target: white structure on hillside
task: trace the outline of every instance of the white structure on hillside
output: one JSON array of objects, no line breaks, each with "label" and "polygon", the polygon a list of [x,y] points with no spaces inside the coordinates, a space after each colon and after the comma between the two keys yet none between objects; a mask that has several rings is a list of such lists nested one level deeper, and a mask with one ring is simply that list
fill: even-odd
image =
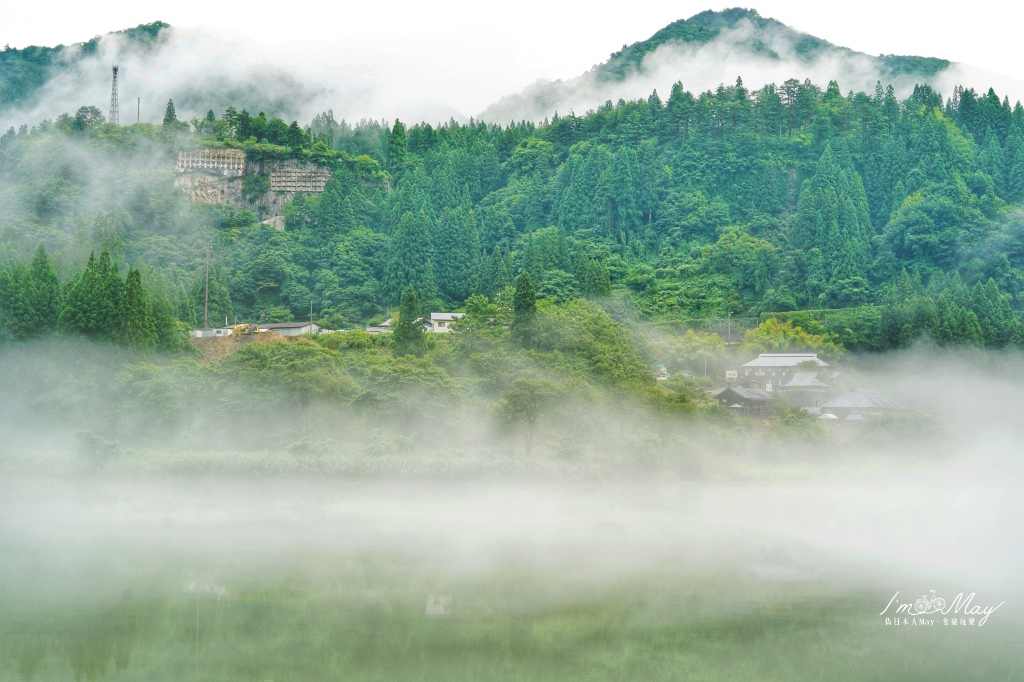
[{"label": "white structure on hillside", "polygon": [[465,316],[465,313],[430,313],[430,324],[429,331],[441,333],[447,333],[451,331],[451,323]]},{"label": "white structure on hillside", "polygon": [[230,336],[234,333],[234,329],[231,327],[223,327],[221,328],[193,329],[189,331],[189,336],[193,338],[208,338],[215,337]]}]

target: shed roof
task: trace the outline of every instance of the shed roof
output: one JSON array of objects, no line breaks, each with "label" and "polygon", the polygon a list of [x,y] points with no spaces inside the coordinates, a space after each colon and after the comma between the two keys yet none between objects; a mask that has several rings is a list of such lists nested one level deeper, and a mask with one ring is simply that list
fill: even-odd
[{"label": "shed roof", "polygon": [[822,404],[821,408],[867,408],[897,410],[905,409],[903,405],[876,390],[859,388],[843,394]]},{"label": "shed roof", "polygon": [[819,358],[816,353],[762,353],[757,358],[742,365],[744,367],[794,367],[805,362],[813,362],[820,367],[828,367],[829,365]]}]

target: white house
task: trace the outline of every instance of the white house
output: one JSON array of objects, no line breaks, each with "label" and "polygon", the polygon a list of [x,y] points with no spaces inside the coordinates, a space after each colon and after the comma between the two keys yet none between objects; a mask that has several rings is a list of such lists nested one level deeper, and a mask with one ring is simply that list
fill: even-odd
[{"label": "white house", "polygon": [[284,336],[297,336],[303,334],[316,334],[320,332],[321,328],[318,324],[311,322],[286,322],[282,323],[262,323],[257,326],[261,332],[267,331],[271,331]]},{"label": "white house", "polygon": [[429,331],[440,333],[449,333],[451,330],[451,325],[454,321],[464,317],[465,313],[430,313],[430,324]]}]

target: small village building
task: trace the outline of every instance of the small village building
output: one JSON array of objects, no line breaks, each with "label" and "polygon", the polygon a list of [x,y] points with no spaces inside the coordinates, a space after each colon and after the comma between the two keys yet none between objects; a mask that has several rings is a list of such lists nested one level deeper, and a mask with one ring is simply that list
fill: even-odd
[{"label": "small village building", "polygon": [[190,330],[189,336],[193,338],[207,338],[227,336],[231,336],[234,332],[234,328],[229,326],[230,327],[213,328],[209,328]]},{"label": "small village building", "polygon": [[464,317],[465,313],[445,313],[430,313],[430,325],[428,331],[439,333],[448,333],[452,331],[451,326],[452,322]]},{"label": "small village building", "polygon": [[284,322],[282,323],[262,323],[258,325],[259,331],[263,332],[267,331],[271,331],[283,336],[296,336],[304,334],[319,334],[322,328],[317,324],[313,322]]},{"label": "small village building", "polygon": [[384,333],[389,333],[393,331],[392,326],[393,320],[390,318],[378,325],[371,325],[366,327],[366,331],[371,334]]},{"label": "small village building", "polygon": [[793,374],[792,378],[780,385],[779,389],[792,406],[803,408],[813,408],[818,407],[827,400],[827,393],[830,388],[829,384],[819,380],[819,372],[808,372],[798,371]]},{"label": "small village building", "polygon": [[796,373],[812,371],[816,368],[826,369],[830,366],[819,358],[816,353],[765,353],[759,355],[756,359],[746,363],[741,367],[738,379],[744,387],[762,389],[770,391],[791,380]]},{"label": "small village building", "polygon": [[845,424],[853,425],[873,417],[882,416],[905,410],[904,406],[891,398],[875,390],[859,388],[843,394],[820,405],[821,415],[830,414],[841,420]]},{"label": "small village building", "polygon": [[746,416],[768,417],[772,415],[774,398],[769,392],[761,389],[731,387],[725,389],[714,395],[714,399],[721,405],[734,410]]}]

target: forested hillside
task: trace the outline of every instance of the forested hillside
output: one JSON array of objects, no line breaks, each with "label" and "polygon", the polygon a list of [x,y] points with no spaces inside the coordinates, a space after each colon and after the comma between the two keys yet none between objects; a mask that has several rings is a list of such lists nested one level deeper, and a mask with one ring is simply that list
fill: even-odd
[{"label": "forested hillside", "polygon": [[[522,270],[530,273],[540,296],[566,300],[582,296],[606,301],[620,314],[657,321],[810,309],[845,309],[843,326],[852,348],[898,348],[925,334],[942,341],[1001,345],[1016,336],[1016,314],[1024,300],[1021,202],[1024,198],[1024,109],[995,94],[958,90],[945,99],[924,85],[902,102],[881,83],[873,93],[843,93],[840,85],[790,81],[751,92],[738,80],[713,92],[691,93],[678,83],[665,99],[612,103],[582,116],[557,116],[540,125],[359,123],[353,127],[325,112],[305,127],[234,110],[186,123],[169,118],[163,126],[111,127],[94,108],[5,134],[0,141],[0,215],[5,263],[28,258],[42,240],[56,256],[63,280],[83,265],[90,251],[109,250],[115,260],[142,268],[190,323],[195,320],[206,243],[214,244],[212,318],[280,320],[314,313],[334,326],[383,318],[412,283],[429,309],[456,308],[473,292],[494,297]],[[298,157],[332,165],[335,174],[323,195],[299,197],[288,206],[284,232],[259,223],[260,216],[221,207],[189,205],[174,187],[171,162],[180,148],[234,145],[253,157]]]}]

